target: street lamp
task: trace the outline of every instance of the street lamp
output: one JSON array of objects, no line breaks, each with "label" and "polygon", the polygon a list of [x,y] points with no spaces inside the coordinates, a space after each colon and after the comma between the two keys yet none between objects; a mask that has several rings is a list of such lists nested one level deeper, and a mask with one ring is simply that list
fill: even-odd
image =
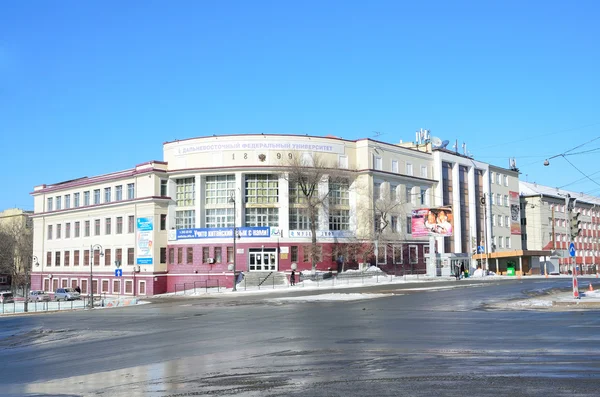
[{"label": "street lamp", "polygon": [[100,257],[103,256],[102,247],[100,244],[90,245],[90,278],[89,287],[88,287],[90,291],[90,308],[94,308],[93,293],[93,271],[94,253],[95,249],[100,251],[99,253]]},{"label": "street lamp", "polygon": [[233,286],[232,291],[237,291],[236,284],[236,241],[237,237],[236,218],[236,201],[233,194],[232,194],[229,199],[229,203],[233,204],[234,217],[233,224],[233,264],[232,268],[233,272]]},{"label": "street lamp", "polygon": [[[25,269],[25,277],[24,298],[24,312],[28,312],[28,303],[29,297],[30,283],[31,271],[27,266]],[[38,258],[34,255],[32,258],[31,268],[39,266]]]}]

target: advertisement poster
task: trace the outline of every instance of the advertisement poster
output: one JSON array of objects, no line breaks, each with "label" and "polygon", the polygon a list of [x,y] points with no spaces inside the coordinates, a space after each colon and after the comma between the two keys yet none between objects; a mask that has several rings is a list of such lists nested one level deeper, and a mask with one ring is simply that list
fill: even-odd
[{"label": "advertisement poster", "polygon": [[509,193],[510,200],[509,205],[510,203],[510,222],[511,234],[516,235],[521,235],[521,228],[520,202],[519,193],[511,191]]},{"label": "advertisement poster", "polygon": [[141,265],[153,265],[152,248],[153,243],[152,239],[153,235],[153,217],[145,217],[143,218],[137,218],[137,255],[136,264]]},{"label": "advertisement poster", "polygon": [[417,209],[412,211],[411,225],[412,229],[412,236],[419,237],[432,235],[437,236],[452,236],[453,232],[453,216],[452,209],[449,205],[444,207],[432,208],[425,208]]}]

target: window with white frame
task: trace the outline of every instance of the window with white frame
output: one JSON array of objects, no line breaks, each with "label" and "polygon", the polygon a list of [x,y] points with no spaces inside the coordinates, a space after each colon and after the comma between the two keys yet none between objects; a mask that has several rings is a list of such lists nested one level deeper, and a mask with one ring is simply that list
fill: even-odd
[{"label": "window with white frame", "polygon": [[394,264],[402,264],[403,262],[403,246],[401,245],[394,245],[392,246],[393,250],[393,260]]},{"label": "window with white frame", "polygon": [[424,178],[426,178],[428,177],[427,166],[423,166],[423,164],[420,168],[420,176]]},{"label": "window with white frame", "polygon": [[380,244],[377,248],[377,263],[382,265],[387,264],[387,244]]},{"label": "window with white frame", "polygon": [[184,210],[180,211],[176,211],[175,216],[175,225],[176,229],[187,229],[195,227],[195,210]]},{"label": "window with white frame", "polygon": [[76,208],[80,206],[80,193],[74,193],[74,207]]},{"label": "window with white frame", "polygon": [[394,233],[398,233],[400,229],[399,228],[399,217],[397,216],[391,216],[391,232]]},{"label": "window with white frame", "polygon": [[497,215],[498,219],[498,225],[502,227],[503,225],[504,227],[503,216],[501,215]]},{"label": "window with white frame", "polygon": [[494,216],[490,217],[492,218],[492,226],[496,226],[496,217]]},{"label": "window with white frame", "polygon": [[349,185],[348,181],[333,182],[329,181],[329,204],[334,205],[349,206]]},{"label": "window with white frame", "polygon": [[344,155],[339,155],[338,160],[338,164],[339,168],[343,169],[347,169],[348,167],[348,157]]},{"label": "window with white frame", "polygon": [[70,209],[71,205],[71,195],[69,194],[64,196],[65,198],[65,209]]},{"label": "window with white frame", "polygon": [[503,248],[503,244],[504,246],[503,242],[504,240],[502,239],[504,238],[499,236],[498,239],[498,246],[499,248]]},{"label": "window with white frame", "polygon": [[245,213],[245,225],[249,227],[274,226],[279,226],[278,218],[279,212],[279,208],[246,208]]},{"label": "window with white frame", "polygon": [[61,196],[57,196],[56,199],[55,204],[56,202],[56,210],[61,210],[62,208],[62,200]]},{"label": "window with white frame", "polygon": [[490,204],[493,205],[494,205],[494,195],[492,194],[490,194]]},{"label": "window with white frame", "polygon": [[195,177],[184,178],[176,179],[176,195],[175,200],[177,206],[193,206],[195,203]]},{"label": "window with white frame", "polygon": [[392,160],[392,172],[397,173],[399,172],[398,163],[398,161],[396,160]]},{"label": "window with white frame", "polygon": [[382,183],[378,182],[375,182],[374,184],[373,197],[374,200],[378,200],[381,199],[381,189]]},{"label": "window with white frame", "polygon": [[115,200],[118,201],[122,201],[123,197],[123,192],[122,185],[117,185],[115,188]]},{"label": "window with white frame", "polygon": [[427,203],[427,192],[426,188],[421,188],[420,191],[420,205],[426,205]]},{"label": "window with white frame", "polygon": [[499,206],[503,205],[502,204],[502,195],[498,193],[497,195],[496,193],[496,204]]},{"label": "window with white frame", "polygon": [[104,190],[104,202],[106,203],[110,203],[112,199],[112,191],[111,187],[106,187]]},{"label": "window with white frame", "polygon": [[510,226],[510,223],[509,216],[505,216],[505,226],[508,227]]},{"label": "window with white frame", "polygon": [[374,155],[373,156],[373,168],[376,170],[382,170],[383,166],[382,165],[382,157]]},{"label": "window with white frame", "polygon": [[508,195],[504,195],[504,205],[505,207],[509,207],[509,197]]},{"label": "window with white frame", "polygon": [[245,176],[245,187],[246,203],[251,204],[273,204],[278,203],[279,179],[277,175],[267,174],[253,174]]},{"label": "window with white frame", "polygon": [[413,198],[412,193],[413,187],[408,185],[406,186],[405,197],[405,203],[411,203],[413,202]]},{"label": "window with white frame", "polygon": [[90,191],[84,191],[84,206],[89,206],[90,204]]},{"label": "window with white frame", "polygon": [[495,182],[495,174],[494,172],[490,172],[490,180],[491,184],[494,184]]},{"label": "window with white frame", "polygon": [[392,202],[396,202],[397,200],[397,190],[398,186],[394,185],[390,185],[390,199]]},{"label": "window with white frame", "polygon": [[209,228],[230,227],[234,227],[234,213],[233,208],[216,208],[212,209],[205,209],[205,221],[206,225],[205,227]]},{"label": "window with white frame", "polygon": [[46,210],[49,211],[53,211],[53,198],[47,198],[47,206]]},{"label": "window with white frame", "polygon": [[96,205],[100,204],[100,189],[95,189],[93,192],[93,204]]},{"label": "window with white frame", "polygon": [[504,186],[508,186],[508,177],[507,175],[503,175]]},{"label": "window with white frame", "polygon": [[418,263],[419,256],[418,255],[418,246],[416,245],[409,245],[409,263],[414,264]]},{"label": "window with white frame", "polygon": [[510,237],[506,237],[505,240],[505,244],[506,248],[511,248],[511,239]]},{"label": "window with white frame", "polygon": [[350,210],[334,209],[330,209],[329,214],[329,230],[349,230],[350,224]]},{"label": "window with white frame", "polygon": [[[310,230],[310,220],[308,210],[307,208],[297,208],[289,207],[289,226],[290,230]],[[318,225],[318,213],[314,222]]]},{"label": "window with white frame", "polygon": [[289,186],[289,200],[290,204],[305,204],[307,203],[307,199],[302,190],[301,187],[294,183],[290,183]]},{"label": "window with white frame", "polygon": [[234,195],[235,189],[235,175],[217,175],[213,176],[207,176],[205,180],[205,202],[207,205],[228,204],[230,198]]},{"label": "window with white frame", "polygon": [[127,184],[127,198],[128,200],[132,200],[135,199],[135,185],[134,183],[131,183]]},{"label": "window with white frame", "polygon": [[412,176],[413,174],[413,167],[412,163],[408,163],[407,161],[406,166],[406,175],[408,175]]},{"label": "window with white frame", "polygon": [[501,185],[501,175],[500,173],[496,173],[496,184]]}]

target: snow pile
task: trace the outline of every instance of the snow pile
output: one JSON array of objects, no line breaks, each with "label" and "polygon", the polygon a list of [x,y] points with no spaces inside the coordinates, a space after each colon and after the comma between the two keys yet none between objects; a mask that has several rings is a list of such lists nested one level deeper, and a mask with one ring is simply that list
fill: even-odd
[{"label": "snow pile", "polygon": [[308,302],[331,301],[351,301],[371,299],[388,297],[390,296],[394,296],[394,294],[377,294],[345,293],[331,293],[327,294],[323,294],[306,296],[296,297],[287,297],[275,298],[271,301],[295,301]]}]

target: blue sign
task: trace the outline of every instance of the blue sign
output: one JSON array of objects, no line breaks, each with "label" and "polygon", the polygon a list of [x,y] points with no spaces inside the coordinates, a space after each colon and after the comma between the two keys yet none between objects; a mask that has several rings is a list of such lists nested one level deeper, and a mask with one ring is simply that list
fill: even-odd
[{"label": "blue sign", "polygon": [[571,257],[575,257],[576,256],[576,252],[575,245],[572,241],[569,246],[569,253]]},{"label": "blue sign", "polygon": [[480,254],[485,253],[485,247],[483,246],[477,246],[477,253]]},{"label": "blue sign", "polygon": [[115,269],[115,277],[122,277],[122,269]]},{"label": "blue sign", "polygon": [[141,218],[137,218],[137,230],[140,231],[152,231],[153,229],[153,218],[149,217],[145,217]]},{"label": "blue sign", "polygon": [[[178,229],[176,232],[176,240],[191,239],[225,238],[233,239],[233,228],[195,228],[193,229]],[[236,229],[238,236],[242,238],[271,237],[271,227],[238,227]]]},{"label": "blue sign", "polygon": [[152,265],[153,263],[153,262],[152,258],[142,258],[138,257],[136,261],[136,264],[139,265]]}]

